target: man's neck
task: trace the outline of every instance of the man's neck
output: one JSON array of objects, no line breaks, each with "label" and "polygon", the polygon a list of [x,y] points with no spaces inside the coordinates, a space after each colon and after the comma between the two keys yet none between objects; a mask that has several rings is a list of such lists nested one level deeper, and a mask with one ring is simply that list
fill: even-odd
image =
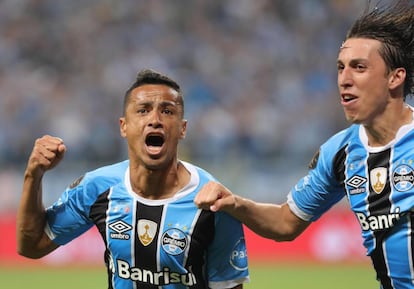
[{"label": "man's neck", "polygon": [[176,162],[167,168],[158,170],[151,170],[141,166],[134,169],[130,167],[130,180],[132,189],[137,195],[147,199],[154,199],[152,200],[164,199],[172,197],[186,185],[190,180],[190,174],[181,162]]},{"label": "man's neck", "polygon": [[377,147],[384,146],[388,144],[393,140],[394,140],[398,132],[401,127],[410,123],[413,121],[413,113],[410,107],[405,104],[400,110],[392,112],[378,120],[374,122],[370,125],[364,125],[365,130],[368,138],[368,142],[369,146],[373,147]]}]

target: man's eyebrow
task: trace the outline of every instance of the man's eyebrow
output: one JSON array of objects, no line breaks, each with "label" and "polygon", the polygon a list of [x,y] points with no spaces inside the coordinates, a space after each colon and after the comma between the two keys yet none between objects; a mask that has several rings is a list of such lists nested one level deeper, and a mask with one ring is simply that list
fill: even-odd
[{"label": "man's eyebrow", "polygon": [[180,102],[178,101],[163,101],[159,104],[161,104],[161,106],[173,106],[180,105]]},{"label": "man's eyebrow", "polygon": [[[358,64],[363,64],[367,63],[367,60],[363,58],[354,58],[356,59],[352,59],[348,62],[350,66],[354,66]],[[345,63],[340,59],[338,59],[336,63],[338,64],[336,65],[342,65]]]},{"label": "man's eyebrow", "polygon": [[[159,102],[162,105],[172,105],[177,104],[180,102],[178,101],[168,100],[164,100]],[[157,102],[158,101],[148,100],[137,100],[136,103],[141,104],[153,104]]]},{"label": "man's eyebrow", "polygon": [[[182,105],[182,103],[178,101],[163,101],[159,103],[160,107],[164,107],[162,108],[169,107],[176,107]],[[137,106],[146,107],[152,106],[157,102],[153,101],[143,100],[144,101],[139,101],[135,102],[136,107]]]}]

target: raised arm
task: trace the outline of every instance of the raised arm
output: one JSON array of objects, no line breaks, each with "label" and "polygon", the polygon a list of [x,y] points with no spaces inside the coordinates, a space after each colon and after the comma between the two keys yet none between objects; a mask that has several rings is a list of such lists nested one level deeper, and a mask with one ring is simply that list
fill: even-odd
[{"label": "raised arm", "polygon": [[42,200],[42,180],[46,171],[52,169],[60,162],[64,155],[66,148],[62,140],[59,138],[46,135],[36,140],[25,171],[23,185],[23,190],[18,210],[16,226],[17,250],[20,255],[30,258],[40,258],[55,250],[58,246],[51,241],[44,231],[46,220],[46,215],[44,206]]},{"label": "raised arm", "polygon": [[213,182],[209,182],[202,188],[196,197],[194,202],[200,208],[213,211],[224,211],[231,215],[239,220],[257,234],[276,241],[289,241],[294,239],[304,231],[310,223],[301,219],[292,213],[287,203],[282,204],[258,203],[249,199],[243,198],[234,194],[221,184]]}]

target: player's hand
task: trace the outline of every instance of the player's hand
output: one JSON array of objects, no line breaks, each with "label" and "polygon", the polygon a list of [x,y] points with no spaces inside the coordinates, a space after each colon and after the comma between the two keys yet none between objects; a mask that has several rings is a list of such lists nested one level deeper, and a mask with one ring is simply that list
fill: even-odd
[{"label": "player's hand", "polygon": [[235,207],[235,200],[234,196],[231,191],[230,191],[225,187],[221,184],[211,181],[204,185],[196,196],[194,202],[198,208],[204,209],[206,210],[210,210],[214,212],[222,210],[226,211],[230,210]]},{"label": "player's hand", "polygon": [[66,150],[66,146],[61,138],[55,137],[48,135],[44,136],[36,140],[31,154],[29,158],[28,163],[25,173],[36,177],[41,177],[46,171],[51,169],[55,167],[63,158]]}]

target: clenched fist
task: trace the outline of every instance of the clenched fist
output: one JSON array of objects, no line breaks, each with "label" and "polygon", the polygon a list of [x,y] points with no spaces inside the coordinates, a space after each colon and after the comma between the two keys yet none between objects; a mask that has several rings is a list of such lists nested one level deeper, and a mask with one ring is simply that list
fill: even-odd
[{"label": "clenched fist", "polygon": [[64,154],[66,150],[66,146],[61,138],[55,137],[48,135],[44,136],[36,140],[31,154],[29,158],[28,163],[26,170],[26,174],[31,175],[37,177],[41,177],[44,173],[44,172],[53,168],[63,159]]},{"label": "clenched fist", "polygon": [[230,190],[219,183],[211,181],[204,185],[195,198],[194,202],[198,208],[204,209],[206,210],[210,210],[214,212],[222,210],[227,211],[231,210],[235,207],[236,203],[235,197]]}]

